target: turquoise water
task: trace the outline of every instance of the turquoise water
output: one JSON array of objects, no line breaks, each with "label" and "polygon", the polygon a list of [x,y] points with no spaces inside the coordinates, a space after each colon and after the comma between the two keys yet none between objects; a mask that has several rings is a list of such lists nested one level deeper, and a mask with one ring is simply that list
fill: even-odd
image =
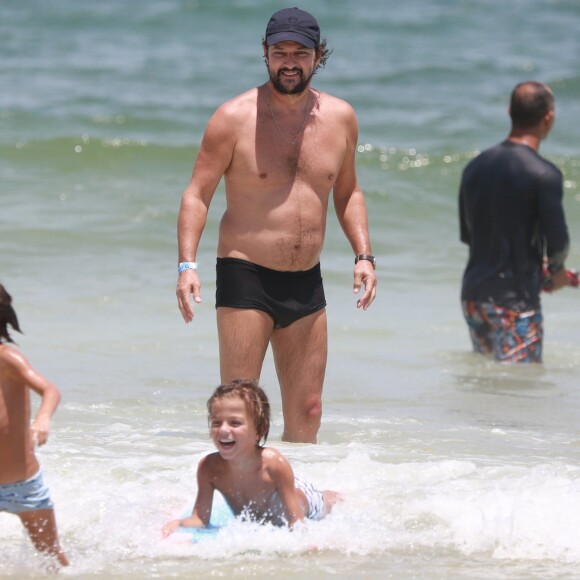
[{"label": "turquoise water", "polygon": [[[544,299],[546,326],[545,364],[540,369],[498,367],[471,354],[457,296],[467,251],[458,241],[456,197],[461,170],[474,153],[504,138],[509,128],[506,104],[515,83],[533,78],[551,84],[557,99],[557,124],[541,151],[565,172],[565,206],[572,242],[569,265],[580,267],[579,25],[580,5],[574,0],[411,1],[405,2],[323,0],[303,6],[316,14],[334,52],[313,85],[352,102],[360,121],[358,173],[368,204],[374,253],[379,259],[379,295],[369,312],[357,312],[351,288],[352,254],[331,210],[322,264],[328,302],[330,348],[320,446],[282,445],[280,401],[270,356],[261,379],[273,401],[275,419],[270,442],[287,454],[296,471],[321,487],[343,490],[348,500],[326,521],[309,525],[300,534],[236,526],[216,542],[194,546],[161,543],[158,529],[195,496],[195,465],[210,448],[204,411],[206,397],[219,380],[213,293],[217,227],[224,205],[221,186],[214,199],[199,256],[205,298],[192,325],[184,326],[174,299],[177,211],[207,119],[221,102],[265,80],[260,41],[270,14],[284,5],[273,1],[102,0],[95,2],[4,0],[0,5],[0,279],[12,293],[25,335],[16,339],[35,367],[61,386],[63,397],[49,444],[39,453],[57,508],[61,539],[73,563],[64,576],[102,578],[245,576],[420,578],[575,578],[580,565],[579,299],[579,291],[567,290]],[[15,518],[2,514],[0,529],[2,575],[34,577],[39,568]]]}]

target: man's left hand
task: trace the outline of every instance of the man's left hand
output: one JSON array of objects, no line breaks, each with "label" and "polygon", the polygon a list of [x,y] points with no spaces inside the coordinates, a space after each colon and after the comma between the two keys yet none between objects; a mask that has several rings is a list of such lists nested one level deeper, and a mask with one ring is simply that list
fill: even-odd
[{"label": "man's left hand", "polygon": [[355,265],[354,272],[354,279],[353,290],[355,294],[358,293],[363,285],[365,290],[362,296],[357,300],[357,308],[367,309],[375,299],[377,282],[375,270],[370,262],[366,260],[361,260]]}]

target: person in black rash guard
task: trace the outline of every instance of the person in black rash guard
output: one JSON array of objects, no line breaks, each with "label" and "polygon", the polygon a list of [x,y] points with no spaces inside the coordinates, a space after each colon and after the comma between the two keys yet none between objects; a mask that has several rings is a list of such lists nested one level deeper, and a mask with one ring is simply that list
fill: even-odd
[{"label": "person in black rash guard", "polygon": [[563,189],[561,170],[538,154],[540,142],[547,137],[554,123],[554,95],[548,86],[534,81],[517,84],[512,93],[509,113],[513,124],[507,140],[481,153],[465,167],[462,177],[459,195],[460,237],[469,247],[469,259],[464,273],[461,295],[463,312],[470,331],[474,351],[492,355],[495,360],[506,362],[542,362],[543,325],[540,298],[543,265],[546,260],[555,291],[569,284],[564,263],[569,247],[569,236],[562,205]]}]

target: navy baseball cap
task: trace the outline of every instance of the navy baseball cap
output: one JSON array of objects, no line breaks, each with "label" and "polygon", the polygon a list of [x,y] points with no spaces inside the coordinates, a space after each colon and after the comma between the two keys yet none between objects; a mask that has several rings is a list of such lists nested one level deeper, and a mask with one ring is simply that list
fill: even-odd
[{"label": "navy baseball cap", "polygon": [[268,23],[266,30],[265,42],[268,46],[285,41],[294,41],[299,43],[308,48],[315,48],[320,42],[320,29],[317,21],[311,14],[296,7],[283,9],[273,14]]}]

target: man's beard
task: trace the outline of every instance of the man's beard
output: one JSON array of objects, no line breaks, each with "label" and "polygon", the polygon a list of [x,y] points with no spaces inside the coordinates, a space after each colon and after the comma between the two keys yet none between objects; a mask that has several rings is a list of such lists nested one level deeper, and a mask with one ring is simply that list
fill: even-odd
[{"label": "man's beard", "polygon": [[276,75],[268,68],[270,78],[273,84],[277,91],[283,94],[300,94],[305,91],[314,73],[313,71],[307,78],[304,78],[302,71],[299,71],[300,77],[300,82],[290,88],[288,88],[282,84],[279,76],[282,71],[278,71],[278,75]]}]

